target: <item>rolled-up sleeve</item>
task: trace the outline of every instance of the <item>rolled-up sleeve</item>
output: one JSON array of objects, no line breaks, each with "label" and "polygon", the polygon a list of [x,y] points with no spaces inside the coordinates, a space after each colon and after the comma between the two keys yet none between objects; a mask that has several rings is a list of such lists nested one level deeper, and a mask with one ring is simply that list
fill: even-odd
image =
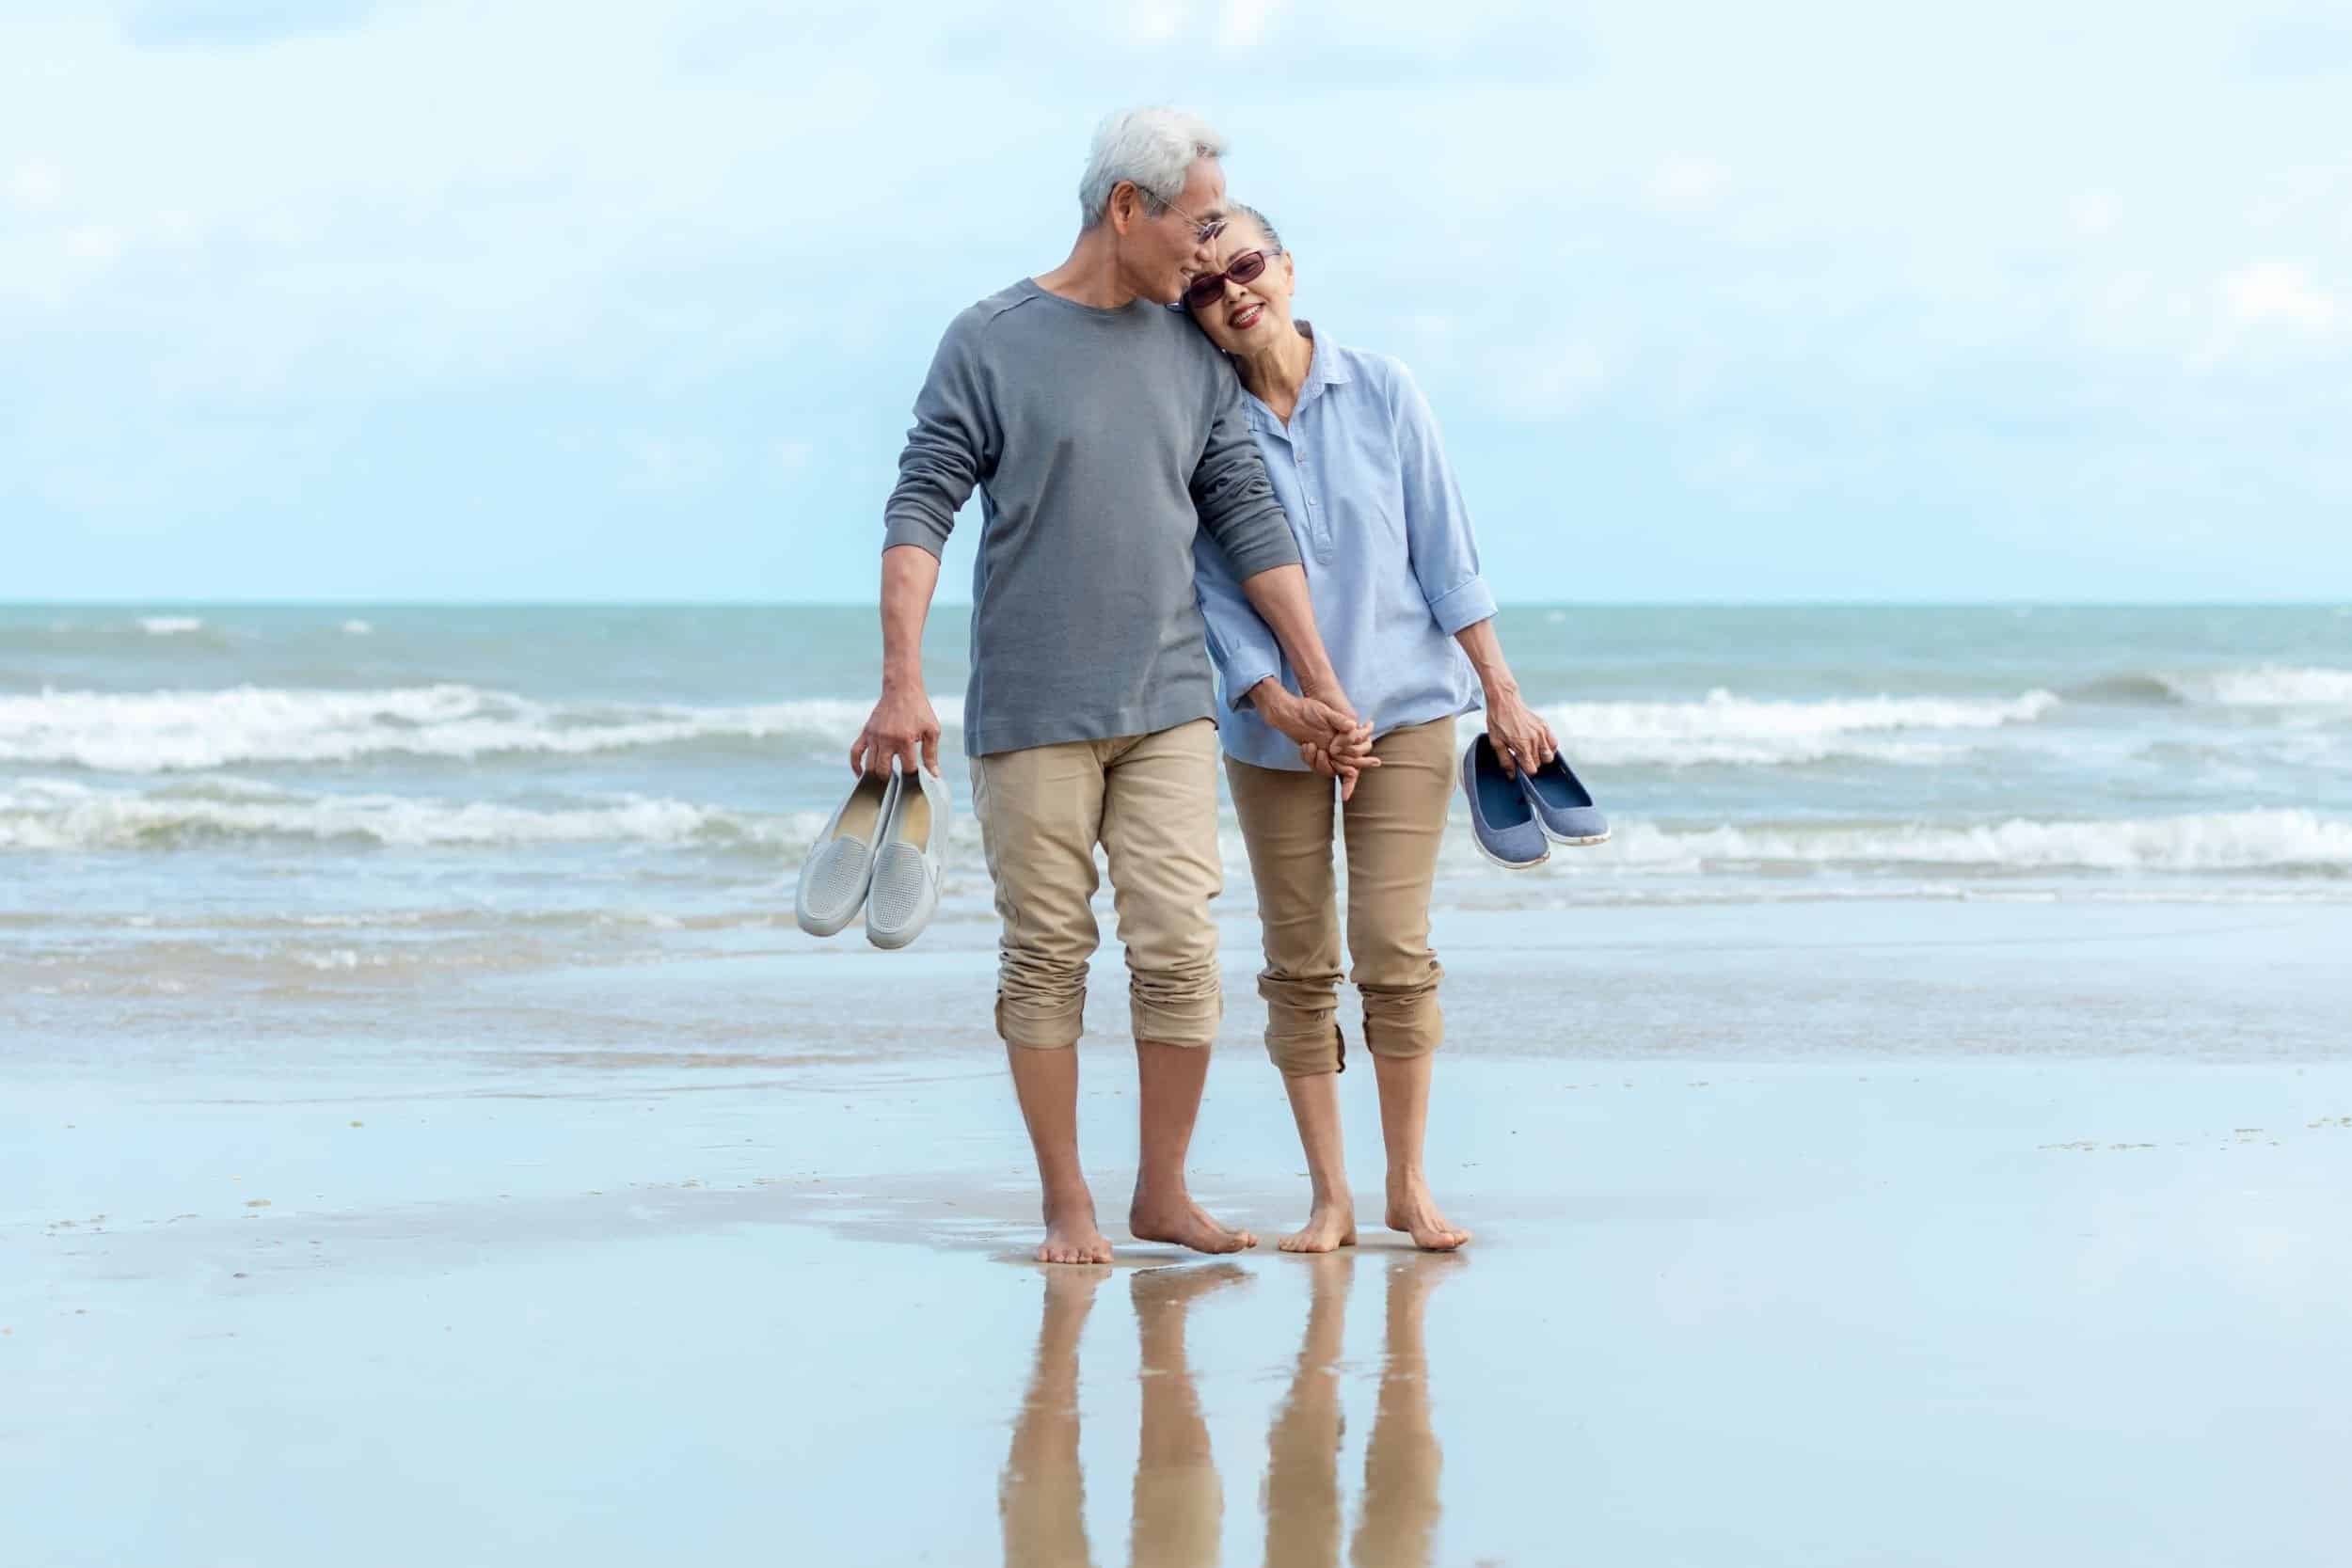
[{"label": "rolled-up sleeve", "polygon": [[1390,391],[1402,474],[1406,539],[1413,571],[1435,621],[1449,636],[1496,614],[1496,600],[1481,574],[1475,537],[1433,414],[1407,369],[1395,364]]},{"label": "rolled-up sleeve", "polygon": [[914,420],[898,462],[899,477],[885,505],[885,549],[903,545],[915,545],[937,556],[943,553],[958,512],[977,486],[993,471],[998,448],[978,340],[984,325],[975,312],[967,312],[953,322],[943,337],[914,406]]},{"label": "rolled-up sleeve", "polygon": [[1197,537],[1194,549],[1196,595],[1207,629],[1207,644],[1218,675],[1226,706],[1236,710],[1248,705],[1248,693],[1268,678],[1281,679],[1283,671],[1277,639],[1248,600],[1220,546],[1207,536]]},{"label": "rolled-up sleeve", "polygon": [[1279,566],[1300,564],[1301,557],[1287,520],[1274,493],[1246,415],[1237,380],[1219,366],[1219,395],[1208,439],[1189,484],[1202,530],[1216,542],[1237,582]]}]

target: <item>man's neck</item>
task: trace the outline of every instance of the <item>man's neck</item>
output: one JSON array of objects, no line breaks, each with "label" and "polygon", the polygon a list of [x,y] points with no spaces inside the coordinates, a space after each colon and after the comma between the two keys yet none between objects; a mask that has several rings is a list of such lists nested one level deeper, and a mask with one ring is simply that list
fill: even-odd
[{"label": "man's neck", "polygon": [[1098,225],[1080,232],[1068,258],[1057,267],[1032,278],[1039,288],[1074,303],[1101,309],[1119,309],[1134,302],[1140,294],[1120,270],[1107,225]]}]

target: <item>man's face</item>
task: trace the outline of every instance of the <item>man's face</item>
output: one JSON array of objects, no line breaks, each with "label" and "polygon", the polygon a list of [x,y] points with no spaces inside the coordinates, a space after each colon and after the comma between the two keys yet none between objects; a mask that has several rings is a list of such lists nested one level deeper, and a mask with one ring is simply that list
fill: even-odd
[{"label": "man's face", "polygon": [[1209,269],[1214,242],[1201,238],[1201,228],[1225,218],[1225,184],[1220,165],[1214,159],[1200,159],[1192,164],[1184,191],[1171,207],[1155,217],[1147,215],[1148,207],[1137,193],[1133,218],[1121,244],[1122,260],[1139,293],[1162,304],[1175,303],[1191,273]]}]

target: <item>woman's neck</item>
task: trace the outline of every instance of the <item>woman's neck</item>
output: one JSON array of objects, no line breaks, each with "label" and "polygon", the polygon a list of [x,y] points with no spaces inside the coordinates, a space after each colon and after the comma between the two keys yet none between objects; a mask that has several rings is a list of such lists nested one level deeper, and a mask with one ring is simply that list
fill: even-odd
[{"label": "woman's neck", "polygon": [[1311,332],[1294,324],[1289,331],[1256,352],[1235,357],[1244,387],[1270,407],[1286,425],[1295,409],[1312,364],[1313,349]]}]

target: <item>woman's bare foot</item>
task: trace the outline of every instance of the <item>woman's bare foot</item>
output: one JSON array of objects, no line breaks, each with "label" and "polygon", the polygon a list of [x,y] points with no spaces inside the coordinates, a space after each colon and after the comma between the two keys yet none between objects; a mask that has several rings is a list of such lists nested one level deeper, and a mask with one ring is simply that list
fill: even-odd
[{"label": "woman's bare foot", "polygon": [[1292,1253],[1327,1253],[1338,1247],[1353,1245],[1357,1240],[1352,1200],[1332,1199],[1314,1203],[1310,1219],[1304,1227],[1279,1240],[1279,1249]]},{"label": "woman's bare foot", "polygon": [[1106,1264],[1112,1261],[1111,1246],[1097,1226],[1090,1194],[1083,1191],[1059,1198],[1049,1196],[1045,1203],[1046,1234],[1035,1256],[1040,1262],[1061,1264]]},{"label": "woman's bare foot", "polygon": [[1386,1223],[1389,1228],[1408,1234],[1417,1247],[1426,1251],[1452,1251],[1470,1242],[1472,1233],[1454,1227],[1439,1211],[1420,1172],[1401,1174],[1391,1173],[1388,1184]]},{"label": "woman's bare foot", "polygon": [[1245,1250],[1257,1246],[1257,1237],[1247,1231],[1223,1226],[1207,1214],[1181,1189],[1165,1196],[1137,1188],[1130,1212],[1130,1230],[1138,1241],[1169,1243],[1205,1253],[1217,1254]]}]

